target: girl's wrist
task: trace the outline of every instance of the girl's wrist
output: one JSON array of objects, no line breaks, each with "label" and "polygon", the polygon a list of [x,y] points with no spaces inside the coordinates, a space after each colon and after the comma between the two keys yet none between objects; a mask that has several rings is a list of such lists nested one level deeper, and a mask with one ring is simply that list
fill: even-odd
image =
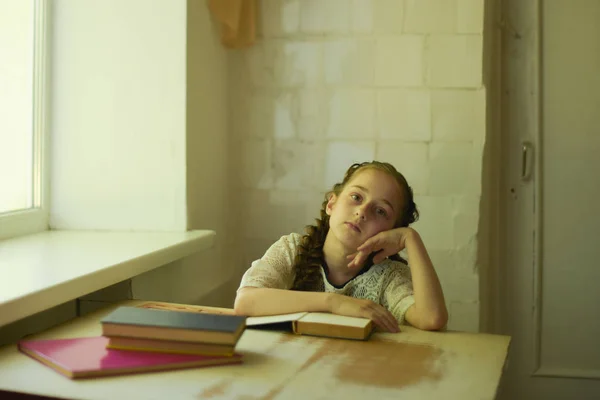
[{"label": "girl's wrist", "polygon": [[331,313],[333,309],[333,305],[335,301],[335,297],[338,295],[335,293],[329,292],[325,292],[324,294],[323,292],[324,306],[324,311],[327,312]]},{"label": "girl's wrist", "polygon": [[404,242],[404,247],[407,248],[419,242],[420,241],[420,237],[418,233],[413,229],[411,228],[405,228],[408,230],[406,230],[403,238]]}]

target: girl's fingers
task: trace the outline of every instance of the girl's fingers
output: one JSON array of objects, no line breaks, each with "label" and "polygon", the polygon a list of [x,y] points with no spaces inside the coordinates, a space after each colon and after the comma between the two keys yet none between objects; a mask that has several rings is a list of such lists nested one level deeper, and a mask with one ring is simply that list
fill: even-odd
[{"label": "girl's fingers", "polygon": [[361,245],[356,249],[359,251],[364,251],[369,250],[369,252],[371,252],[373,246],[377,245],[378,242],[377,235],[368,239]]},{"label": "girl's fingers", "polygon": [[383,331],[388,332],[393,332],[389,323],[389,321],[385,321],[387,320],[381,316],[378,316],[376,321],[376,325],[380,327]]},{"label": "girl's fingers", "polygon": [[373,311],[374,311],[373,319],[375,323],[387,332],[395,333],[399,331],[396,320],[393,316],[388,310],[378,304]]},{"label": "girl's fingers", "polygon": [[348,265],[349,268],[357,267],[361,267],[364,263],[368,257],[368,253],[362,252],[363,251],[359,252],[358,252],[354,258]]},{"label": "girl's fingers", "polygon": [[388,255],[386,253],[382,252],[378,253],[377,254],[373,259],[373,263],[375,264],[378,264],[385,260],[385,259]]},{"label": "girl's fingers", "polygon": [[376,308],[371,312],[369,317],[377,327],[386,332],[395,333],[399,332],[398,324],[395,318],[386,310],[380,310]]},{"label": "girl's fingers", "polygon": [[381,306],[381,317],[385,324],[387,328],[387,331],[390,332],[395,333],[399,331],[397,320],[395,318],[388,310]]}]

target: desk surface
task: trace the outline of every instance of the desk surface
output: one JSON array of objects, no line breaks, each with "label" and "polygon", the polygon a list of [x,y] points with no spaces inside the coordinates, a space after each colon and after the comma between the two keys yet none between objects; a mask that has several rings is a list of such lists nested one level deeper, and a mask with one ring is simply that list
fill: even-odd
[{"label": "desk surface", "polygon": [[[244,354],[244,364],[132,375],[73,381],[19,352],[14,344],[0,348],[0,390],[17,391],[65,398],[92,399],[246,399],[274,399],[341,398],[345,399],[386,398],[428,399],[433,398],[456,399],[494,399],[503,369],[510,339],[506,336],[452,332],[427,332],[404,326],[399,334],[375,333],[368,342],[301,336],[279,332],[246,329],[237,346],[237,351]],[[35,336],[34,338],[62,338],[101,335],[99,320],[117,306],[115,305],[74,320]],[[143,302],[128,302],[129,305]]]}]

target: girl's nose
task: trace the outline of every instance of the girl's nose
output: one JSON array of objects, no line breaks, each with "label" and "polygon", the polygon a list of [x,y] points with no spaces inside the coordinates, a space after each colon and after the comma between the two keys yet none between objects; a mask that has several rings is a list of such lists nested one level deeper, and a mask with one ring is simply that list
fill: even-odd
[{"label": "girl's nose", "polygon": [[360,207],[356,209],[356,214],[360,219],[365,220],[366,220],[366,211],[365,207]]}]

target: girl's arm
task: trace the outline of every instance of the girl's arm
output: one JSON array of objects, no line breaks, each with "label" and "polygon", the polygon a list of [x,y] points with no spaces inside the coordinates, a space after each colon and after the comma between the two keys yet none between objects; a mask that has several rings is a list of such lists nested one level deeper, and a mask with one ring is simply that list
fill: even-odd
[{"label": "girl's arm", "polygon": [[235,313],[239,315],[254,316],[273,315],[300,312],[329,312],[334,314],[367,318],[372,320],[380,329],[390,332],[399,332],[398,322],[388,310],[373,301],[362,299],[358,299],[340,294],[323,292],[309,292],[270,288],[243,287],[239,290],[235,300],[234,309]]},{"label": "girl's arm", "polygon": [[321,292],[308,292],[269,288],[243,287],[238,291],[234,305],[234,310],[236,314],[250,316],[273,315],[300,312],[329,312],[327,293]]},{"label": "girl's arm", "polygon": [[405,317],[410,324],[420,329],[435,330],[441,329],[446,325],[448,318],[443,292],[438,278],[429,256],[419,234],[415,231],[411,229],[407,234],[405,241],[412,276],[415,304],[407,309]]},{"label": "girl's arm", "polygon": [[352,260],[349,264],[349,268],[357,268],[361,266],[372,252],[379,252],[373,259],[374,263],[382,262],[387,257],[397,253],[403,249],[407,249],[412,278],[415,303],[409,307],[404,318],[412,325],[418,328],[428,330],[437,330],[442,328],[447,324],[448,315],[442,290],[439,280],[425,247],[418,233],[413,228],[397,228],[387,231],[381,232],[367,240],[363,245],[359,246],[358,253],[351,256]]}]

